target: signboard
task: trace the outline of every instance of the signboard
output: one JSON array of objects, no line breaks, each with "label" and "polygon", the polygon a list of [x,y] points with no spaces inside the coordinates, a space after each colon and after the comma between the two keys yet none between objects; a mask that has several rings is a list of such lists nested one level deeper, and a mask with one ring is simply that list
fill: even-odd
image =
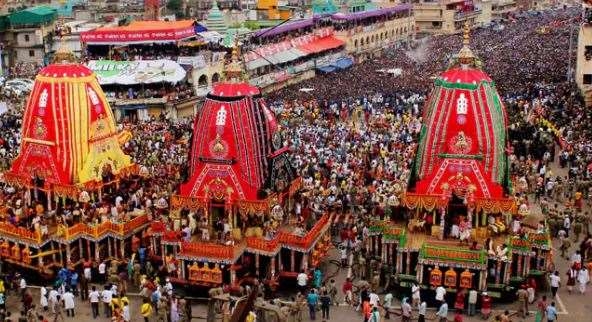
[{"label": "signboard", "polygon": [[185,78],[186,72],[178,63],[171,60],[155,60],[133,61],[90,60],[86,66],[96,73],[98,80],[101,85],[112,84],[128,85],[156,83],[162,82],[171,83],[177,83]]},{"label": "signboard", "polygon": [[176,29],[173,28],[160,30],[119,30],[115,28],[108,29],[104,27],[104,31],[100,28],[96,30],[81,33],[81,41],[87,43],[116,43],[129,42],[133,43],[150,42],[171,42],[190,37],[195,35],[195,30],[194,26],[187,26],[187,27]]},{"label": "signboard", "polygon": [[194,56],[179,56],[177,60],[178,63],[182,65],[188,65],[194,67],[192,68],[200,69],[206,67],[206,61],[203,55],[198,55]]},{"label": "signboard", "polygon": [[430,259],[434,259],[446,261],[474,262],[479,263],[483,261],[483,253],[480,251],[475,251],[463,249],[453,248],[452,247],[448,248],[425,245],[423,246],[422,251],[423,258]]}]

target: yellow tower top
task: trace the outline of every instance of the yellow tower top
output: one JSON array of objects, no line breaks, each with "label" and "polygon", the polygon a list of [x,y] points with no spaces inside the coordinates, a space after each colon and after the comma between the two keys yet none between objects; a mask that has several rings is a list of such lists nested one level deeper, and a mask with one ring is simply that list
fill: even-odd
[{"label": "yellow tower top", "polygon": [[470,28],[467,20],[463,28],[463,46],[459,52],[457,56],[461,65],[474,65],[476,58],[469,46],[470,42]]},{"label": "yellow tower top", "polygon": [[240,53],[240,49],[237,42],[232,50],[231,61],[225,66],[224,71],[225,80],[231,82],[238,82],[244,80],[244,71],[242,62],[239,57]]}]

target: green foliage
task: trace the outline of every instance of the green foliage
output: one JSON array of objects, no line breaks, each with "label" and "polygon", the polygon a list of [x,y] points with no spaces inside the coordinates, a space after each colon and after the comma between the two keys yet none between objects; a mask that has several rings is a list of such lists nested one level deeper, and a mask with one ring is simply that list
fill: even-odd
[{"label": "green foliage", "polygon": [[251,20],[247,20],[249,21],[245,21],[243,24],[244,27],[249,29],[252,30],[256,30],[261,28],[260,25],[261,24],[257,21]]},{"label": "green foliage", "polygon": [[166,6],[167,10],[175,14],[176,18],[180,19],[185,18],[185,14],[182,9],[182,0],[168,0]]}]

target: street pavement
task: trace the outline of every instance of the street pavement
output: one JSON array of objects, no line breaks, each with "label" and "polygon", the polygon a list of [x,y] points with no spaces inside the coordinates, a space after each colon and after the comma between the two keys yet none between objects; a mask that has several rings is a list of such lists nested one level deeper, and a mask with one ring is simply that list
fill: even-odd
[{"label": "street pavement", "polygon": [[[559,313],[558,321],[583,322],[592,322],[592,299],[592,284],[585,295],[576,292],[569,294],[565,286],[565,275],[568,269],[567,259],[558,257],[559,240],[554,239],[553,244],[555,256],[554,260],[563,282],[555,300],[557,309]],[[326,259],[324,277],[336,279],[339,291],[338,300],[343,299],[341,292],[341,287],[347,276],[347,271],[341,269],[334,263],[339,261],[339,254],[337,249],[331,249]],[[331,307],[330,321],[348,322],[353,321],[363,321],[362,315],[353,308],[346,305],[339,305]],[[63,317],[65,321],[111,321],[103,316],[95,320],[92,319],[89,303],[80,303],[77,298],[76,307],[76,318]],[[141,304],[141,298],[133,293],[127,293],[130,300],[130,311],[133,322],[139,322],[143,320],[139,313],[139,308]],[[21,307],[20,302],[12,292],[7,298],[7,311],[12,312],[12,321],[17,321]],[[207,301],[192,305],[193,321],[205,320],[207,312]],[[506,310],[516,312],[517,304],[494,304],[492,317]],[[522,319],[515,315],[511,318],[513,322],[525,321],[529,322],[534,321],[534,314],[535,304],[530,306],[531,314],[526,319]],[[31,287],[34,298],[34,303],[37,307],[39,303],[39,287]],[[472,317],[464,316],[464,322],[485,321],[479,317]],[[565,177],[565,170],[553,168],[553,172]],[[572,254],[576,249],[579,243],[574,241],[568,254]],[[435,307],[428,311],[428,319],[434,316]],[[391,316],[390,321],[400,321],[400,316]],[[531,211],[540,211],[537,205],[532,205]],[[55,320],[48,314],[44,314],[50,322]],[[449,320],[453,319],[452,309],[450,310]],[[399,302],[394,302],[395,307],[399,307]],[[309,321],[306,313],[304,321]],[[320,316],[317,316],[317,321],[321,321]],[[546,293],[547,297],[550,298],[550,294]],[[546,294],[537,294],[538,297]],[[191,297],[192,294],[185,294]],[[415,320],[417,314],[415,310]]]}]

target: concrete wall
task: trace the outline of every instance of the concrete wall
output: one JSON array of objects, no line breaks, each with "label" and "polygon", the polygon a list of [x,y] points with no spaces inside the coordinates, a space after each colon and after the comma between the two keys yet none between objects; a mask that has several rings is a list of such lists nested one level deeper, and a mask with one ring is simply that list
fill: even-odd
[{"label": "concrete wall", "polygon": [[[583,95],[587,106],[592,106],[592,26],[588,25],[581,25],[579,30],[577,48],[575,80]],[[586,47],[590,50],[589,60],[586,59]]]},{"label": "concrete wall", "polygon": [[370,52],[376,51],[386,47],[398,41],[404,41],[408,40],[410,36],[414,38],[415,30],[415,21],[414,16],[391,20],[380,24],[376,24],[365,27],[361,26],[346,30],[341,30],[335,31],[335,36],[346,43],[345,49],[347,53],[355,56]]}]

